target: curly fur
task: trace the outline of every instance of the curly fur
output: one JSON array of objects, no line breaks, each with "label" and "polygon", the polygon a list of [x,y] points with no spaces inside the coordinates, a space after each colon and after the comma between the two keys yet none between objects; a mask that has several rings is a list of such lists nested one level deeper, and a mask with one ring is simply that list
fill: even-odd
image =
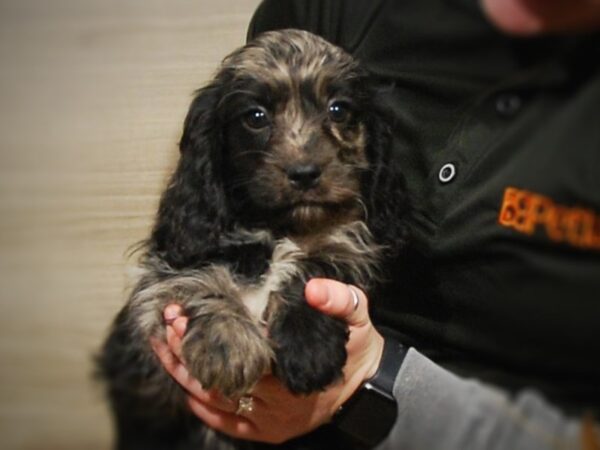
[{"label": "curly fur", "polygon": [[[368,290],[380,275],[385,262],[406,238],[401,219],[406,208],[402,179],[391,157],[390,121],[377,100],[376,84],[346,52],[305,31],[287,30],[266,33],[227,57],[210,84],[197,92],[184,124],[180,161],[161,200],[155,225],[140,261],[143,272],[129,300],[116,318],[99,360],[100,370],[107,383],[117,428],[116,448],[123,450],[263,448],[258,444],[236,441],[210,431],[187,411],[181,391],[162,369],[149,344],[149,337],[163,337],[162,311],[167,303],[178,302],[190,320],[183,343],[183,356],[192,374],[208,389],[216,389],[233,398],[248,393],[265,372],[271,369],[293,392],[308,393],[323,389],[340,378],[346,357],[347,328],[341,321],[322,315],[306,305],[303,287],[310,277],[331,277]],[[311,448],[327,448],[323,440],[308,437],[285,444],[285,448],[301,448],[309,438]]]}]

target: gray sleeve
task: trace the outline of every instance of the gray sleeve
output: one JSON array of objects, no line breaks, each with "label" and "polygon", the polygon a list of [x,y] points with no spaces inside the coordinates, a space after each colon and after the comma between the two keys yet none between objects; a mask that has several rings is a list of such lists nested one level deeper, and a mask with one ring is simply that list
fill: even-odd
[{"label": "gray sleeve", "polygon": [[388,437],[376,450],[412,450],[523,449],[581,449],[580,422],[567,418],[558,410],[547,403],[536,392],[525,390],[513,399],[503,392],[474,380],[462,379],[435,364],[417,351],[410,348],[394,383],[394,395],[398,404],[398,418]]}]

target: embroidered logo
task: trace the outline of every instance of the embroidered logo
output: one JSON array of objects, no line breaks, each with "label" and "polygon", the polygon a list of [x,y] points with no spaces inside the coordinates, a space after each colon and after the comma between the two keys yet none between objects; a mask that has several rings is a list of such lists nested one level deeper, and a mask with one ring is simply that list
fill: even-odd
[{"label": "embroidered logo", "polygon": [[589,209],[578,207],[568,207],[556,203],[551,199],[542,195],[508,186],[504,191],[504,196],[498,220],[501,225],[527,235],[531,235],[537,232],[545,233],[550,240],[557,242],[566,243],[576,247],[590,249],[600,250],[600,215]]}]

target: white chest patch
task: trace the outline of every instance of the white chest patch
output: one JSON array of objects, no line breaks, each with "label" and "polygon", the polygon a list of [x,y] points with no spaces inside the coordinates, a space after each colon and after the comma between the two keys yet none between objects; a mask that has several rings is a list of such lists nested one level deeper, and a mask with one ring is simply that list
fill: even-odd
[{"label": "white chest patch", "polygon": [[268,304],[271,292],[277,291],[287,282],[301,271],[297,263],[304,254],[297,244],[288,239],[283,239],[277,243],[272,254],[271,263],[267,272],[261,277],[259,282],[245,287],[241,295],[243,303],[247,307],[251,314],[257,321],[261,321],[264,311]]}]

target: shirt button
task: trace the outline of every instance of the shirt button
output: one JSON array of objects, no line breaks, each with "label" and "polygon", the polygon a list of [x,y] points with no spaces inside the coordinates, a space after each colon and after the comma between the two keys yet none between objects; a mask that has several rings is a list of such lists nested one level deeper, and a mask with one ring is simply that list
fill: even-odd
[{"label": "shirt button", "polygon": [[440,170],[438,176],[440,182],[445,184],[448,183],[454,179],[456,175],[456,169],[455,165],[451,163],[446,163]]},{"label": "shirt button", "polygon": [[522,105],[522,101],[521,97],[515,94],[500,94],[496,99],[495,107],[498,114],[505,117],[509,117],[514,115],[520,110]]}]

